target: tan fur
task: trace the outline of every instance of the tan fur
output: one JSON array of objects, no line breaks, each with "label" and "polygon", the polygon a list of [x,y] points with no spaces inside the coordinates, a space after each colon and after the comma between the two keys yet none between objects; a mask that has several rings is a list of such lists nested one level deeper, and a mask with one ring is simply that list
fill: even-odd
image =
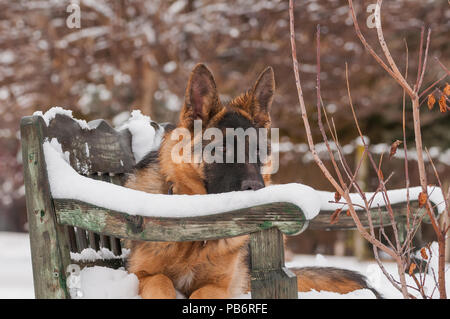
[{"label": "tan fur", "polygon": [[246,118],[255,123],[257,127],[264,128],[270,128],[271,122],[270,114],[265,112],[258,112],[259,108],[258,104],[253,98],[251,92],[246,92],[235,98],[229,103],[229,107],[231,108]]},{"label": "tan fur", "polygon": [[[134,242],[128,262],[128,269],[137,275],[140,281],[139,292],[143,298],[172,298],[175,293],[175,288],[186,296],[194,298],[229,298],[243,292],[248,285],[248,272],[244,261],[246,254],[245,245],[247,241],[247,236],[203,242]],[[163,193],[159,191],[167,188],[167,182],[173,182],[173,194],[205,194],[200,167],[188,163],[174,164],[171,159],[170,152],[174,142],[166,138],[163,142],[160,151],[160,157],[161,169],[155,168],[158,164],[154,163],[147,168],[140,171],[124,186],[153,193]],[[158,186],[150,189],[149,184],[153,183],[156,171],[161,174],[156,179]],[[148,278],[158,278],[158,280],[152,280]],[[172,285],[167,284],[169,279]]]},{"label": "tan fur", "polygon": [[[247,240],[246,236],[233,238],[203,242],[144,242],[136,243],[129,260],[128,270],[137,275],[140,281],[140,293],[143,298],[154,296],[163,296],[167,290],[167,282],[158,282],[152,288],[146,288],[147,285],[154,285],[153,281],[144,281],[149,277],[161,274],[170,279],[174,287],[189,298],[198,290],[206,286],[215,286],[218,290],[210,289],[208,298],[229,298],[243,292],[248,285],[248,273],[246,267],[243,263],[246,253],[244,246]],[[151,294],[142,295],[147,289],[151,289]]]},{"label": "tan fur", "polygon": [[161,174],[159,164],[155,163],[145,169],[138,170],[132,175],[128,179],[125,186],[132,189],[143,191],[149,193],[165,194],[168,190],[168,187],[163,178]]},{"label": "tan fur", "polygon": [[173,146],[179,141],[171,140],[168,135],[161,145],[159,158],[161,169],[161,173],[164,177],[164,182],[173,185],[173,194],[186,194],[190,195],[197,194],[206,194],[206,190],[204,186],[204,179],[202,171],[201,163],[187,163],[183,162],[179,163],[174,163],[172,159],[171,153]]},{"label": "tan fur", "polygon": [[301,273],[297,274],[298,292],[305,292],[313,290],[320,291],[329,291],[344,294],[348,293],[352,291],[365,288],[364,287],[351,280],[337,281],[325,276],[322,274],[318,275],[312,271],[308,273]]},{"label": "tan fur", "polygon": [[172,280],[168,277],[162,274],[158,274],[154,275],[150,275],[140,278],[139,287],[139,292],[142,298],[147,299],[175,299],[176,295],[175,289],[173,285]]},{"label": "tan fur", "polygon": [[368,285],[365,277],[358,273],[350,270],[331,267],[305,267],[301,268],[289,269],[297,275],[298,291],[303,292],[312,290],[319,291],[326,291],[335,292],[341,294],[345,294],[360,289],[367,289],[373,292],[377,299],[381,299],[383,298],[377,291]]}]

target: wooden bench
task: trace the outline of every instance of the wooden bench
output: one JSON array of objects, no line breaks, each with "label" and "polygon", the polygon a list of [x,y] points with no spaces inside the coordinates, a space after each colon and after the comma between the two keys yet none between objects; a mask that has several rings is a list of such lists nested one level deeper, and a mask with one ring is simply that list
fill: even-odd
[{"label": "wooden bench", "polygon": [[[57,113],[55,118],[47,125],[41,116],[24,117],[21,122],[21,132],[25,187],[35,293],[35,298],[70,298],[66,280],[68,266],[77,262],[71,260],[70,252],[79,252],[88,247],[98,250],[102,247],[108,248],[117,256],[122,255],[123,239],[154,241],[201,241],[250,234],[249,242],[252,298],[297,298],[297,277],[285,267],[283,235],[298,235],[309,225],[316,229],[331,229],[353,228],[352,221],[344,215],[336,225],[329,225],[329,215],[333,212],[325,212],[309,222],[299,207],[289,203],[274,203],[236,211],[224,211],[220,214],[198,217],[174,218],[134,216],[71,199],[52,199],[43,149],[43,141],[55,138],[70,155],[71,166],[80,174],[96,179],[120,185],[124,183],[126,174],[132,172],[135,162],[131,147],[131,134],[128,130],[116,131],[106,121],[98,120],[88,123],[90,129],[83,129],[73,118]],[[84,266],[100,265],[116,268],[125,265],[121,259],[113,259],[80,264]],[[389,224],[385,211],[380,217],[378,211],[373,213],[374,225]]]}]

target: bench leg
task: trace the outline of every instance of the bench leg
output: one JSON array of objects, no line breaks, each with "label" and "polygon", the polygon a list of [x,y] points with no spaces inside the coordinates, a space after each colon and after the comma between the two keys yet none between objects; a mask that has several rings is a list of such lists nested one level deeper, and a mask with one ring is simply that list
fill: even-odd
[{"label": "bench leg", "polygon": [[283,235],[276,227],[271,228],[250,234],[250,252],[251,274],[251,290],[252,298],[257,299],[298,299],[298,294],[297,279],[296,275],[286,268],[284,264],[284,246]]},{"label": "bench leg", "polygon": [[70,298],[66,286],[66,268],[70,263],[70,252],[68,236],[63,227],[57,223],[51,196],[47,175],[45,160],[42,147],[44,124],[42,118],[25,118],[21,124],[21,135],[27,210],[34,282],[35,298]]}]

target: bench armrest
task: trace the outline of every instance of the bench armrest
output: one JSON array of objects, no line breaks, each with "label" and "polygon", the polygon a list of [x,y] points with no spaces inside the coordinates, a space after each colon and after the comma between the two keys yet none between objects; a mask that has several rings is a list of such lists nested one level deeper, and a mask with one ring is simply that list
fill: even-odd
[{"label": "bench armrest", "polygon": [[[317,216],[309,222],[309,229],[320,230],[341,230],[356,229],[356,226],[351,216],[347,216],[345,210],[342,211],[337,222],[333,224],[330,223],[331,215],[335,212],[330,210],[321,210]],[[370,215],[372,219],[373,227],[388,226],[392,225],[387,208],[383,206],[378,209],[377,207],[370,209]],[[394,213],[394,217],[397,222],[406,221],[407,207],[407,202],[402,202],[391,205]],[[426,213],[425,208],[418,208],[418,200],[410,201],[411,210],[411,215],[419,217],[423,217],[423,221],[429,223],[430,221],[429,217]],[[365,210],[356,210],[357,213],[363,227],[368,228],[369,226],[369,220],[368,215]],[[438,215],[437,209],[433,212]]]},{"label": "bench armrest", "polygon": [[290,203],[274,203],[262,205],[231,211],[224,211],[219,213],[203,216],[174,218],[137,216],[103,208],[84,202],[68,199],[53,199],[58,224],[76,226],[91,231],[121,238],[126,238],[136,240],[159,241],[196,241],[209,240],[243,235],[271,228],[276,227],[283,233],[287,235],[297,235],[307,228],[308,222],[300,208]]}]

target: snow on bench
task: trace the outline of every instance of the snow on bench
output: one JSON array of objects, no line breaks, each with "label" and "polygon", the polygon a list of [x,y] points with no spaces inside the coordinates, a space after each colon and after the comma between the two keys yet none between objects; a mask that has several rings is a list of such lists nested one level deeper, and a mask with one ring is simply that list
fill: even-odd
[{"label": "snow on bench", "polygon": [[37,111],[32,114],[34,115],[41,116],[44,120],[47,126],[49,126],[50,122],[55,118],[57,114],[59,114],[67,116],[73,119],[79,124],[81,128],[89,130],[92,129],[85,120],[77,119],[73,117],[72,112],[73,111],[57,106],[51,108],[44,113],[41,112],[43,111]]},{"label": "snow on bench", "polygon": [[[339,203],[335,203],[334,193],[323,191],[317,191],[320,198],[321,206],[320,211],[334,211],[339,208],[348,209],[348,205],[344,205]],[[438,213],[440,214],[445,208],[445,204],[442,192],[440,187],[432,186],[428,186],[427,191],[431,203],[435,205]],[[402,203],[407,201],[407,188],[402,189],[388,190],[388,197],[391,205]],[[371,208],[382,207],[386,206],[383,192],[378,192],[373,199],[371,206]],[[356,210],[360,210],[364,208],[360,207],[365,205],[363,200],[359,193],[351,193],[350,196],[352,203],[359,206],[354,206]],[[422,187],[418,186],[409,188],[409,197],[411,201],[417,201],[419,195],[422,191]],[[365,195],[368,201],[373,197],[374,193],[372,192],[366,192]]]},{"label": "snow on bench", "polygon": [[[159,125],[155,122],[151,120],[149,116],[143,115],[140,110],[133,110],[127,120],[116,128],[119,131],[126,129],[128,129],[132,136],[132,143],[131,147],[136,163],[140,161],[145,155],[151,151],[158,150],[164,133],[164,128]],[[90,130],[95,129],[100,122],[99,120],[95,120],[88,123],[85,121],[73,117],[72,110],[65,109],[61,107],[57,106],[51,108],[44,113],[41,111],[36,111],[33,115],[41,116],[48,127],[51,121],[55,118],[57,114],[66,116],[77,122],[81,129],[86,130]],[[86,152],[89,153],[89,145],[86,144]]]},{"label": "snow on bench", "polygon": [[[308,186],[295,183],[269,186],[257,191],[245,191],[203,195],[175,195],[151,194],[88,178],[77,173],[68,163],[68,152],[64,154],[60,145],[54,137],[51,141],[46,141],[43,145],[52,197],[56,199],[74,199],[101,207],[133,215],[138,215],[152,217],[181,217],[204,216],[223,212],[225,206],[230,211],[266,204],[278,202],[287,202],[298,206],[303,212],[307,220],[311,220],[322,210],[334,210],[343,206],[342,204],[330,203],[334,201],[334,193],[315,190]],[[430,186],[428,190],[430,199],[437,207],[438,213],[445,209],[441,188]],[[387,191],[391,204],[406,202],[406,189]],[[385,206],[383,194],[378,193],[373,201],[372,207]],[[410,188],[410,199],[415,201],[421,191],[420,187]],[[359,194],[351,194],[353,203],[363,206],[363,202]],[[371,197],[374,193],[366,193],[367,197]],[[355,209],[361,209],[357,205]]]},{"label": "snow on bench", "polygon": [[155,151],[159,149],[164,134],[164,130],[160,127],[157,131],[151,124],[152,122],[150,117],[143,115],[140,110],[133,110],[129,119],[122,125],[117,128],[119,130],[128,129],[132,135],[132,149],[133,153],[136,163],[137,163],[147,154],[151,151]]},{"label": "snow on bench", "polygon": [[290,184],[269,186],[257,191],[232,192],[220,194],[198,195],[173,195],[151,194],[131,189],[105,182],[88,178],[77,173],[67,162],[67,154],[63,154],[62,149],[55,138],[50,141],[46,141],[43,145],[52,197],[56,199],[74,199],[101,207],[121,212],[125,212],[131,215],[138,215],[150,217],[181,217],[204,216],[223,212],[225,206],[228,211],[277,202],[287,202],[298,206],[304,213],[307,220],[314,218],[320,212],[320,198],[315,190],[308,186],[300,184]]},{"label": "snow on bench", "polygon": [[94,262],[100,260],[124,259],[126,259],[130,253],[130,249],[124,248],[122,250],[122,254],[119,256],[117,256],[107,248],[102,247],[97,251],[91,248],[87,248],[83,249],[80,253],[72,252],[70,254],[71,260],[78,262]]}]

